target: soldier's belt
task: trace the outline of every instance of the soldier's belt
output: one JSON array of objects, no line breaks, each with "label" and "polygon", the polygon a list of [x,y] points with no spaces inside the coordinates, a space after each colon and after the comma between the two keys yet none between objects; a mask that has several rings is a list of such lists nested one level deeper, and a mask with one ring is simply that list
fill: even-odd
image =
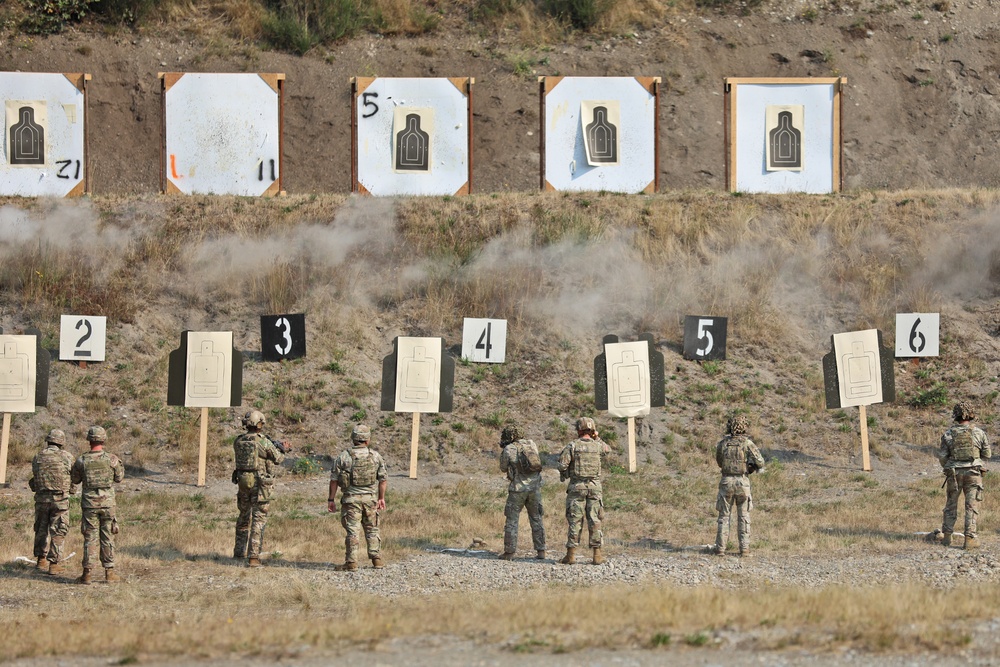
[{"label": "soldier's belt", "polygon": [[242,469],[238,468],[237,467],[236,472],[250,472],[257,473],[256,469]]}]

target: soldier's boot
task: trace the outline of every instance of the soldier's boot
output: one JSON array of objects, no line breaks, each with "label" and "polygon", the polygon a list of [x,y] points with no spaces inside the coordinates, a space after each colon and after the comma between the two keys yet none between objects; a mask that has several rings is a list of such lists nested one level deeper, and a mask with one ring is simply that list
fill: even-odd
[{"label": "soldier's boot", "polygon": [[946,547],[950,547],[952,545],[952,541],[953,533],[951,532],[943,532],[942,545]]},{"label": "soldier's boot", "polygon": [[115,583],[120,582],[120,578],[115,572],[114,568],[105,568],[106,583]]},{"label": "soldier's boot", "polygon": [[384,564],[381,557],[375,557],[371,559],[373,568],[376,569],[384,569]]},{"label": "soldier's boot", "polygon": [[559,562],[562,564],[567,564],[567,565],[575,563],[575,553],[576,549],[572,547],[568,547],[565,555]]},{"label": "soldier's boot", "polygon": [[50,562],[48,573],[51,575],[60,575],[64,573],[65,568],[61,563],[55,562]]},{"label": "soldier's boot", "polygon": [[739,552],[740,557],[744,558],[748,558],[751,557],[751,553],[750,549],[747,547],[745,548],[741,548]]},{"label": "soldier's boot", "polygon": [[536,559],[539,560],[545,560],[547,556],[546,551],[547,550],[541,549],[543,550],[538,550],[536,554]]},{"label": "soldier's boot", "polygon": [[233,558],[239,560],[246,559],[247,555],[245,550],[234,549]]},{"label": "soldier's boot", "polygon": [[605,559],[603,556],[602,549],[601,547],[597,547],[593,549],[593,565],[599,565],[605,563]]},{"label": "soldier's boot", "polygon": [[334,571],[338,571],[350,572],[357,571],[358,567],[356,562],[346,562],[336,566]]},{"label": "soldier's boot", "polygon": [[715,545],[711,548],[711,553],[718,556],[725,556],[726,552],[725,546]]},{"label": "soldier's boot", "polygon": [[504,552],[498,555],[498,557],[501,560],[509,561],[513,560],[515,554],[512,552]]},{"label": "soldier's boot", "polygon": [[81,584],[87,585],[91,584],[91,575],[92,569],[88,567],[85,567],[82,572],[81,576],[76,579],[76,583]]},{"label": "soldier's boot", "polygon": [[966,536],[963,548],[967,550],[971,549],[975,549],[979,547],[979,543],[977,538],[973,537]]},{"label": "soldier's boot", "polygon": [[49,561],[45,557],[37,558],[36,569],[41,570],[46,570],[49,566]]},{"label": "soldier's boot", "polygon": [[255,557],[250,557],[247,562],[247,567],[254,568],[261,567],[261,563],[260,559]]}]

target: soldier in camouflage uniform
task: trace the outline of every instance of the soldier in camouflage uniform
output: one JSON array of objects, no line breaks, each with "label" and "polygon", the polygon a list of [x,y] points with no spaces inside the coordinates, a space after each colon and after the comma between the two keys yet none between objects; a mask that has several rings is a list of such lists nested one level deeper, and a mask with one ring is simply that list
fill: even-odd
[{"label": "soldier in camouflage uniform", "polygon": [[352,431],[352,450],[342,452],[334,462],[331,472],[328,496],[328,512],[337,511],[336,494],[339,487],[342,491],[341,504],[341,522],[346,531],[344,564],[336,566],[337,571],[356,571],[361,529],[365,534],[368,556],[376,570],[383,568],[379,522],[381,513],[385,508],[385,494],[387,487],[387,467],[381,455],[369,447],[371,432],[367,425],[359,424]]},{"label": "soldier in camouflage uniform", "polygon": [[77,458],[71,471],[71,484],[82,484],[82,531],[84,539],[82,573],[77,582],[83,584],[91,584],[91,573],[97,544],[100,543],[99,558],[104,568],[107,582],[111,583],[120,580],[114,571],[114,537],[118,532],[114,484],[124,480],[124,465],[116,456],[102,450],[106,439],[106,430],[99,426],[91,426],[86,434],[91,450]]},{"label": "soldier in camouflage uniform", "polygon": [[603,539],[601,524],[604,518],[604,511],[601,479],[601,458],[611,452],[610,447],[598,437],[594,420],[583,416],[576,423],[578,438],[566,446],[560,454],[558,466],[561,480],[569,480],[566,501],[566,516],[568,524],[567,552],[560,562],[564,564],[573,564],[582,533],[584,515],[587,520],[590,546],[593,550],[593,564],[598,565],[604,562],[602,551]]},{"label": "soldier in camouflage uniform", "polygon": [[546,558],[545,536],[541,490],[541,474],[542,466],[537,447],[532,440],[523,438],[518,428],[512,425],[504,428],[501,434],[501,445],[500,468],[507,476],[509,481],[507,502],[505,508],[504,551],[498,557],[503,560],[512,560],[517,549],[519,518],[522,508],[526,507],[531,528],[533,544],[537,559],[541,560]]},{"label": "soldier in camouflage uniform", "polygon": [[52,429],[46,439],[46,445],[32,460],[32,476],[28,481],[29,488],[35,493],[34,553],[39,571],[48,568],[49,574],[55,575],[63,573],[63,546],[69,527],[69,496],[77,490],[71,483],[71,473],[74,462],[74,456],[63,449],[66,439],[65,433],[59,429]]},{"label": "soldier in camouflage uniform", "polygon": [[238,436],[234,441],[235,467],[231,481],[238,485],[237,504],[239,513],[235,530],[234,559],[247,558],[247,567],[261,567],[260,555],[277,465],[281,464],[291,447],[287,442],[276,442],[261,433],[267,420],[259,410],[250,410],[241,421],[247,432]]},{"label": "soldier in camouflage uniform", "polygon": [[962,401],[953,407],[953,417],[957,423],[942,435],[938,457],[946,476],[947,497],[943,515],[942,529],[944,546],[950,546],[956,521],[959,496],[964,493],[965,499],[964,549],[972,549],[978,547],[977,531],[978,505],[983,496],[983,459],[991,458],[991,448],[983,431],[971,423],[975,418],[974,410],[968,402]]},{"label": "soldier in camouflage uniform", "polygon": [[717,499],[718,521],[715,550],[718,555],[724,555],[729,529],[732,507],[735,503],[737,510],[738,537],[740,556],[749,556],[750,512],[752,508],[751,488],[748,475],[763,468],[765,462],[754,442],[746,434],[749,428],[749,420],[743,415],[729,418],[727,425],[727,433],[716,446],[716,460],[722,472]]}]

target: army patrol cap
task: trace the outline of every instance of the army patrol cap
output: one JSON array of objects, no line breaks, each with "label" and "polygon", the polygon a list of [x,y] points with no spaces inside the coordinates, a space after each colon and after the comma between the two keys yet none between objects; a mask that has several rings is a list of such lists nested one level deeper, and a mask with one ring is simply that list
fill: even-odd
[{"label": "army patrol cap", "polygon": [[576,430],[579,432],[596,432],[596,425],[593,419],[588,417],[580,417],[576,422]]},{"label": "army patrol cap", "polygon": [[970,421],[975,420],[976,417],[975,412],[970,402],[966,401],[961,401],[953,407],[953,417],[956,422]]},{"label": "army patrol cap", "polygon": [[106,431],[103,427],[97,426],[93,426],[88,429],[86,437],[88,442],[93,442],[102,443],[106,441]]},{"label": "army patrol cap", "polygon": [[353,428],[351,438],[353,442],[357,443],[370,441],[371,431],[369,426],[362,424],[358,424]]},{"label": "army patrol cap", "polygon": [[263,413],[257,410],[251,410],[246,413],[242,420],[243,426],[247,428],[262,426],[266,423],[266,419]]},{"label": "army patrol cap", "polygon": [[747,417],[742,415],[730,417],[727,423],[727,430],[732,435],[745,434],[749,431],[749,421]]},{"label": "army patrol cap", "polygon": [[519,429],[516,425],[509,425],[503,428],[500,439],[501,445],[506,445],[516,441],[522,439],[522,435]]},{"label": "army patrol cap", "polygon": [[62,446],[66,444],[66,436],[63,430],[59,429],[51,429],[46,438],[46,442],[56,444]]}]

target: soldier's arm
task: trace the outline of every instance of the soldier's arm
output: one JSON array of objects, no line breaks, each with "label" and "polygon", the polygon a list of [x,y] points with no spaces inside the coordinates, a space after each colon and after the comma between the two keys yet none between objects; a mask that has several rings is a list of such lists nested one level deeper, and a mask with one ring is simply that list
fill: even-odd
[{"label": "soldier's arm", "polygon": [[981,447],[980,445],[981,458],[986,459],[990,459],[992,455],[991,446],[985,434],[985,432],[981,432]]},{"label": "soldier's arm", "polygon": [[565,473],[569,468],[572,461],[572,449],[571,445],[567,445],[560,454],[557,466],[557,468],[561,473]]},{"label": "soldier's arm", "polygon": [[71,484],[75,486],[81,484],[83,480],[83,470],[79,460],[77,460],[71,469]]},{"label": "soldier's arm", "polygon": [[765,461],[756,444],[751,441],[749,443],[749,449],[751,457],[755,465],[757,471],[762,471],[765,465]]},{"label": "soldier's arm", "polygon": [[385,501],[385,495],[387,488],[387,479],[383,479],[378,481],[378,497],[376,505],[376,509],[381,510],[385,509],[386,506]]},{"label": "soldier's arm", "polygon": [[332,475],[329,483],[328,500],[328,511],[333,512],[337,510],[336,499],[336,495],[338,488],[338,480],[334,477]]},{"label": "soldier's arm", "polygon": [[271,460],[275,463],[280,465],[284,461],[285,455],[275,446],[271,440],[265,437],[262,446],[265,452],[263,457]]},{"label": "soldier's arm", "polygon": [[508,474],[508,470],[511,464],[511,456],[507,455],[510,448],[509,444],[502,449],[501,454],[499,460],[499,466],[502,473]]},{"label": "soldier's arm", "polygon": [[125,474],[124,465],[121,460],[114,456],[113,461],[113,472],[114,476],[113,478],[115,483],[120,483],[124,480]]},{"label": "soldier's arm", "polygon": [[937,457],[942,467],[944,467],[947,463],[949,455],[949,433],[947,432],[942,435],[938,452]]}]

